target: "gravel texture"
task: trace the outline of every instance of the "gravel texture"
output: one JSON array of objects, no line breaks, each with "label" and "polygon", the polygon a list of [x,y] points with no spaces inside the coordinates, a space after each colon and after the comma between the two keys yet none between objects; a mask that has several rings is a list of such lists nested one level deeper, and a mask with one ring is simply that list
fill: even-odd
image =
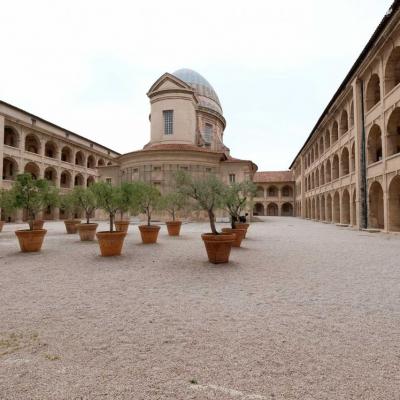
[{"label": "gravel texture", "polygon": [[400,399],[400,236],[368,233],[292,218],[275,218],[252,224],[242,248],[232,250],[230,264],[215,266],[208,263],[200,234],[208,229],[206,224],[187,224],[182,227],[183,237],[168,238],[165,225],[161,228],[158,245],[141,245],[137,227],[131,224],[121,257],[103,258],[99,256],[98,244],[79,242],[77,235],[67,235],[62,222],[45,223],[48,230],[42,253],[36,254],[20,254],[14,232],[18,225],[6,225],[0,237],[0,399],[134,399],[199,399],[277,400],[298,399]]}]

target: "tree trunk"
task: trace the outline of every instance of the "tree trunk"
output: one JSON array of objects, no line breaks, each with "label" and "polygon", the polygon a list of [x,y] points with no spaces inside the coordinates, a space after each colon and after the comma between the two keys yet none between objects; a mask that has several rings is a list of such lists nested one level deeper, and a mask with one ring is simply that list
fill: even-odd
[{"label": "tree trunk", "polygon": [[86,223],[89,224],[90,222],[90,212],[86,212]]},{"label": "tree trunk", "polygon": [[208,210],[208,214],[211,230],[213,234],[219,234],[216,229],[215,222],[215,216],[212,210]]},{"label": "tree trunk", "polygon": [[231,228],[234,229],[236,228],[237,217],[235,216],[231,216]]},{"label": "tree trunk", "polygon": [[174,222],[175,220],[175,211],[173,208],[172,213],[172,218]]},{"label": "tree trunk", "polygon": [[150,226],[151,222],[151,214],[149,209],[147,209],[147,225]]},{"label": "tree trunk", "polygon": [[114,214],[110,213],[110,219],[109,217],[110,223],[110,232],[113,232],[114,218]]}]

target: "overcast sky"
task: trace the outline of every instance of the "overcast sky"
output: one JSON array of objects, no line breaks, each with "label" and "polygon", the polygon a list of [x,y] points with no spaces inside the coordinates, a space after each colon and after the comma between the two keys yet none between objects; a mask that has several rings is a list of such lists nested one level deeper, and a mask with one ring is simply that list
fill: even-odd
[{"label": "overcast sky", "polygon": [[122,153],[138,149],[148,142],[150,131],[148,116],[150,107],[146,93],[154,81],[165,72],[172,72],[183,67],[195,69],[212,84],[221,101],[227,123],[225,142],[235,157],[253,160],[261,170],[287,169],[325,107],[391,4],[392,0],[250,0],[246,1],[226,0],[112,1],[86,0],[74,1],[12,0],[2,2],[0,31],[1,47],[0,99],[10,103]]}]

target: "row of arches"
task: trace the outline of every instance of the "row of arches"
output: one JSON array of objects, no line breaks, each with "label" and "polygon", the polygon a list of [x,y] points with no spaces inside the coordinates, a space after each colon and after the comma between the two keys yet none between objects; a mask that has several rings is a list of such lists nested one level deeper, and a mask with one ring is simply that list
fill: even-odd
[{"label": "row of arches", "polygon": [[[72,174],[66,170],[62,171],[59,177],[55,168],[48,166],[44,171],[43,177],[57,186],[58,180],[61,188],[70,188],[74,186],[84,186],[84,185],[88,186],[96,181],[95,180],[94,176],[87,177],[86,182],[82,174],[78,173],[72,177]],[[4,157],[3,162],[3,180],[14,180],[19,172],[17,163],[12,157]],[[35,162],[29,162],[25,164],[23,172],[26,173],[30,173],[37,180],[40,176],[40,168]]]},{"label": "row of arches", "polygon": [[346,109],[342,109],[341,115],[339,121],[335,120],[332,122],[330,127],[326,129],[324,134],[322,134],[315,142],[308,153],[305,158],[305,168],[309,167],[321,156],[335,143],[337,142],[339,138],[347,133],[350,127],[354,126],[354,109],[353,102],[351,102],[350,107],[350,119]]},{"label": "row of arches", "polygon": [[346,146],[341,150],[340,158],[338,154],[333,155],[330,159],[328,159],[312,172],[305,178],[305,182],[306,190],[308,191],[323,185],[339,178],[347,175],[351,172],[355,172],[355,148],[353,143],[351,153],[351,159],[350,157],[349,150]]},{"label": "row of arches", "polygon": [[[60,149],[54,141],[48,140],[44,145],[44,155],[49,158],[57,159],[61,159],[61,161],[71,163],[93,169],[99,166],[105,166],[107,161],[103,158],[96,159],[92,154],[86,157],[83,151],[79,150],[74,154],[72,148],[68,146],[64,146]],[[4,129],[4,144],[11,147],[19,148],[20,146],[19,134],[13,127],[7,126]],[[41,143],[39,139],[36,135],[31,133],[31,134],[26,135],[24,145],[24,150],[32,153],[39,154],[41,153]],[[112,161],[108,161],[107,165],[112,165]]]},{"label": "row of arches", "polygon": [[293,197],[293,189],[291,186],[287,185],[283,186],[280,190],[277,186],[273,185],[271,185],[266,188],[259,186],[257,188],[256,197],[260,198],[271,197],[279,197],[280,194],[283,197]]},{"label": "row of arches", "polygon": [[293,216],[293,206],[291,203],[287,202],[282,204],[280,210],[278,204],[277,204],[273,202],[269,203],[265,208],[264,204],[258,202],[254,204],[253,213],[253,215],[260,216]]}]

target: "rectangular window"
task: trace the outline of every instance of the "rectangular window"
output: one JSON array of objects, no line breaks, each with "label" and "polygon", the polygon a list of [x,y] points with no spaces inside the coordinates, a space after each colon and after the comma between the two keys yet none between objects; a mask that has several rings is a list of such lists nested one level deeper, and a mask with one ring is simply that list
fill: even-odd
[{"label": "rectangular window", "polygon": [[212,135],[213,125],[208,123],[206,123],[203,137],[206,144],[211,144],[212,140]]},{"label": "rectangular window", "polygon": [[163,111],[164,123],[164,134],[173,134],[173,110],[165,110]]},{"label": "rectangular window", "polygon": [[235,183],[235,174],[229,174],[229,183]]},{"label": "rectangular window", "polygon": [[112,183],[112,178],[106,178],[106,183],[111,185]]}]

